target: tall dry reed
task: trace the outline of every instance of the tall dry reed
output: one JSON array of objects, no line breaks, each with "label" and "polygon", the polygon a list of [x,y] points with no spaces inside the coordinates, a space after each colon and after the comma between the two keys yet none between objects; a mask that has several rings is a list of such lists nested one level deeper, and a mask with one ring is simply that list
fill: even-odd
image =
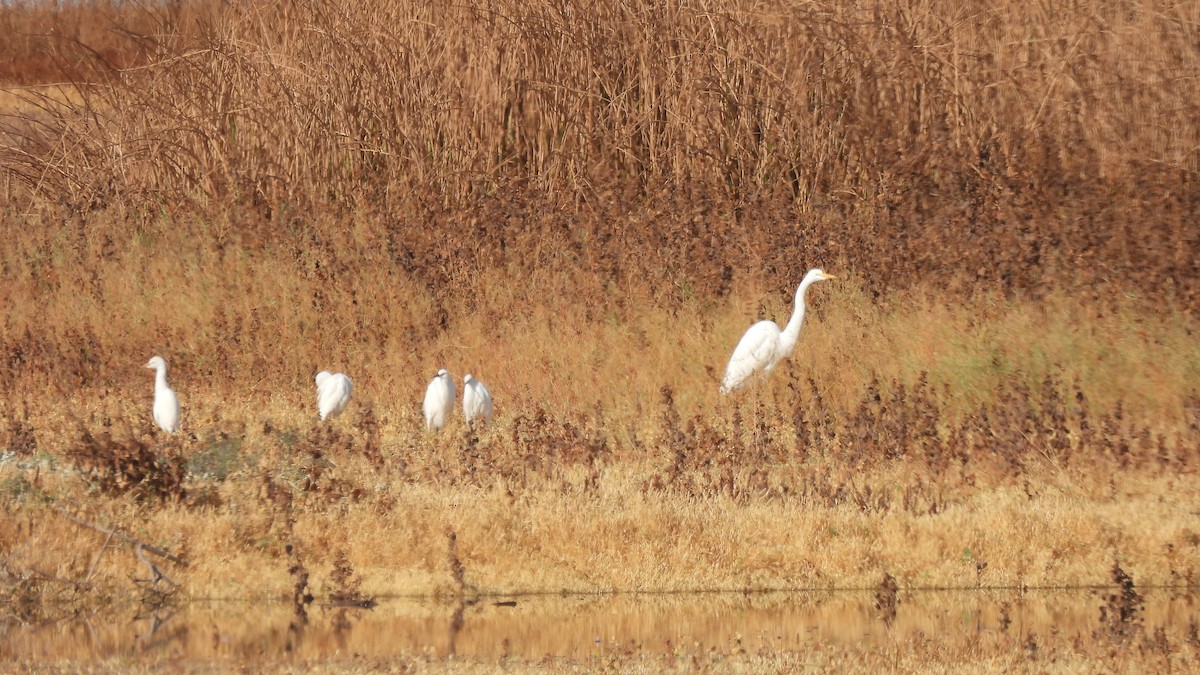
[{"label": "tall dry reed", "polygon": [[[704,292],[722,289],[729,274],[817,259],[847,261],[877,289],[908,285],[931,273],[960,290],[985,285],[1035,293],[1047,279],[1104,283],[1136,274],[1152,294],[1196,304],[1195,174],[1200,162],[1197,104],[1187,84],[1200,69],[1196,10],[1189,5],[1152,2],[1022,6],[934,1],[831,6],[785,3],[595,3],[583,7],[519,0],[433,7],[398,0],[351,8],[325,2],[239,3],[131,29],[145,64],[121,69],[79,53],[91,70],[68,103],[41,99],[42,113],[9,120],[2,161],[16,202],[64,204],[72,214],[117,210],[119,242],[132,237],[128,214],[201,214],[240,236],[302,242],[315,236],[341,236],[337,219],[312,221],[309,209],[369,209],[378,226],[406,239],[448,212],[472,214],[441,224],[444,244],[469,262],[529,243],[511,228],[546,235],[512,208],[585,213],[601,222],[581,225],[561,218],[562,239],[593,248],[654,245],[690,258],[675,276]],[[656,218],[618,228],[605,222],[633,204]],[[732,223],[703,217],[712,212],[733,214]],[[702,204],[697,213],[675,211],[685,204]]]},{"label": "tall dry reed", "polygon": [[[206,380],[254,388],[273,370],[295,388],[332,358],[359,369],[408,373],[454,359],[470,370],[502,342],[510,361],[499,375],[513,384],[536,372],[575,373],[595,389],[627,377],[643,378],[632,406],[651,405],[664,382],[629,369],[651,352],[686,350],[703,362],[673,361],[688,380],[711,379],[746,320],[786,313],[781,302],[808,265],[822,264],[852,277],[836,335],[909,304],[967,303],[957,318],[941,313],[938,324],[988,336],[968,315],[995,316],[990,298],[1004,296],[1016,350],[1051,324],[1058,330],[1030,377],[1036,380],[1084,344],[1129,338],[1128,325],[1160,324],[1171,338],[1161,348],[1139,338],[1136,350],[1166,350],[1177,377],[1141,368],[1182,395],[1195,371],[1187,351],[1173,349],[1200,297],[1196,103],[1182,84],[1196,68],[1195,20],[1188,5],[1081,5],[1035,8],[934,2],[832,7],[770,3],[561,5],[507,0],[483,5],[278,3],[188,4],[166,13],[110,13],[103,4],[81,6],[79,37],[52,43],[84,69],[56,90],[15,89],[0,148],[9,231],[0,276],[7,296],[0,339],[8,383],[27,378],[68,391],[111,384],[115,365],[157,350],[177,355]],[[961,383],[959,373],[1027,367],[1029,361],[996,352],[935,368],[936,350],[957,339],[944,330],[908,350],[907,382],[924,369]],[[1020,305],[1048,294],[1077,297],[1066,318],[1030,316]],[[114,25],[123,29],[125,55],[98,58],[87,37]],[[9,20],[33,22],[41,9],[21,4],[4,10]],[[537,383],[535,398],[563,398],[555,383]],[[857,393],[871,375],[850,361]],[[1112,382],[1110,373],[1084,387],[1092,394]],[[383,375],[380,390],[414,386]],[[880,359],[898,352],[875,340]]]}]

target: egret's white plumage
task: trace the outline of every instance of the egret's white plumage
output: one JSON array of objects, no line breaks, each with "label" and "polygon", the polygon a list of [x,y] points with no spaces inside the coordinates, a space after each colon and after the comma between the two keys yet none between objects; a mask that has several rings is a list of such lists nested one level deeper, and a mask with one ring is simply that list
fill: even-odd
[{"label": "egret's white plumage", "polygon": [[818,281],[837,278],[825,273],[820,269],[812,269],[805,276],[796,291],[794,313],[782,331],[775,322],[767,320],[757,322],[748,329],[738,343],[730,360],[720,389],[721,393],[727,393],[740,386],[756,373],[766,373],[773,369],[780,361],[791,353],[798,339],[805,312],[805,295],[810,285]]},{"label": "egret's white plumage", "polygon": [[440,430],[446,425],[452,412],[456,398],[455,385],[449,372],[445,369],[440,369],[437,374],[428,385],[423,407],[427,429]]},{"label": "egret's white plumage", "polygon": [[472,424],[476,420],[480,420],[486,423],[490,423],[493,417],[493,407],[492,398],[488,389],[482,382],[475,378],[470,373],[464,377],[463,394],[463,408],[464,416],[468,424]]},{"label": "egret's white plumage", "polygon": [[350,401],[352,389],[352,384],[348,376],[343,373],[332,374],[327,371],[321,371],[315,375],[318,410],[321,421],[335,417],[343,412]]},{"label": "egret's white plumage", "polygon": [[155,396],[152,411],[154,420],[157,426],[165,432],[174,433],[179,430],[180,408],[177,396],[167,383],[167,373],[168,367],[165,359],[156,355],[149,360],[144,367],[156,370],[155,383]]}]

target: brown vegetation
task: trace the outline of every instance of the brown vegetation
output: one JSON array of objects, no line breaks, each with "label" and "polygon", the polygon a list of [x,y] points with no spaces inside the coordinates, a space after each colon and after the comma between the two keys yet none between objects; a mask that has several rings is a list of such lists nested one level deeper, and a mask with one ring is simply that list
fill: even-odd
[{"label": "brown vegetation", "polygon": [[[0,46],[0,159],[5,241],[0,256],[0,462],[2,587],[13,591],[3,620],[35,621],[51,601],[69,607],[119,596],[143,551],[79,526],[53,509],[63,506],[190,562],[168,572],[189,595],[291,598],[299,632],[315,598],[355,602],[398,591],[457,598],[460,613],[476,593],[546,590],[878,587],[880,614],[893,617],[902,588],[1118,584],[1104,615],[1114,650],[1142,640],[1134,584],[1193,586],[1200,567],[1197,467],[1200,462],[1200,185],[1200,105],[1190,85],[1200,70],[1195,6],[1143,1],[1022,7],[980,3],[592,3],[585,6],[528,0],[456,4],[377,3],[168,3],[160,10],[102,3],[2,6],[0,25],[23,37]],[[755,317],[785,319],[793,286],[815,264],[847,278],[816,290],[797,354],[749,392],[718,398],[719,375],[738,336]],[[416,410],[424,384],[438,367],[481,375],[497,398],[495,426],[424,434]],[[164,354],[183,405],[183,434],[154,435],[145,358]],[[324,367],[347,371],[356,384],[352,408],[332,425],[315,425],[311,375]],[[1020,637],[1030,662],[1047,654],[1046,637]]]},{"label": "brown vegetation", "polygon": [[[756,5],[730,1],[716,8],[653,4],[570,8],[542,1],[428,6],[397,1],[352,8],[320,3],[235,3],[185,21],[125,27],[155,58],[140,68],[104,69],[80,88],[81,103],[65,106],[44,100],[44,115],[9,124],[12,141],[3,158],[20,199],[61,203],[87,226],[77,244],[91,256],[119,253],[132,236],[185,228],[188,250],[220,256],[232,245],[322,255],[325,275],[356,269],[364,246],[401,271],[417,272],[441,294],[469,295],[471,277],[498,269],[571,268],[602,295],[611,283],[646,278],[673,296],[679,285],[705,297],[728,292],[730,275],[793,271],[806,260],[840,261],[856,270],[873,292],[905,287],[936,274],[939,287],[1037,292],[1050,280],[1153,289],[1152,294],[1196,308],[1198,105],[1186,83],[1200,61],[1188,5],[1099,3],[1033,11],[1023,8],[929,0],[915,5]],[[365,221],[346,231],[351,212]]]}]

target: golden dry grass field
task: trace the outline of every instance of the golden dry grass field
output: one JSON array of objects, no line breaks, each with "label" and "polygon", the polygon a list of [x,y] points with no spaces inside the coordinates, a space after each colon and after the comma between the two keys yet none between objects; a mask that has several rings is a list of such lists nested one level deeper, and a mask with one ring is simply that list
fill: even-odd
[{"label": "golden dry grass field", "polygon": [[[300,615],[321,599],[423,594],[443,601],[511,593],[825,589],[1020,588],[1109,585],[1191,592],[1200,573],[1200,105],[1200,4],[1159,2],[1019,3],[596,2],[578,5],[528,0],[449,5],[386,0],[357,8],[322,2],[4,4],[0,26],[15,38],[0,46],[0,509],[0,622],[9,627],[41,623],[134,598],[175,605],[196,598],[283,600]],[[304,661],[295,669],[489,668],[661,670],[1133,670],[1197,667],[1196,615],[1150,630],[1132,603],[1122,622],[1083,642],[1014,634],[895,640],[885,648],[812,645],[784,652],[703,650],[608,654],[608,660]],[[765,379],[725,397],[716,391],[735,343],[754,320],[787,321],[797,282],[817,265],[840,278],[813,287],[797,351]],[[470,430],[458,409],[445,432],[426,432],[420,406],[426,384],[440,367],[486,381],[497,403],[494,425]],[[154,354],[165,356],[182,408],[182,432],[166,436],[152,425],[153,374],[141,366]],[[318,425],[314,373],[344,370],[355,383],[349,410]],[[137,658],[92,663],[107,670],[163,666]],[[140,584],[152,561],[171,580]]]}]

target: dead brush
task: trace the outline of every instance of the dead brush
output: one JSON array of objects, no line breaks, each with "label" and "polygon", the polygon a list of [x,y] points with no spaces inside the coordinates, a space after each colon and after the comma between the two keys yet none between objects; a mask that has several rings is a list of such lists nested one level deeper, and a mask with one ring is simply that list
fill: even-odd
[{"label": "dead brush", "polygon": [[[1116,12],[1102,31],[1094,8],[1079,6],[1052,13],[1004,13],[987,22],[957,22],[958,4],[934,0],[915,11],[905,6],[800,6],[731,0],[710,8],[639,3],[628,13],[605,1],[564,15],[555,2],[503,0],[483,8],[389,0],[351,8],[321,3],[200,3],[178,12],[94,14],[69,60],[79,67],[61,95],[25,91],[21,103],[33,112],[4,117],[0,155],[13,195],[61,221],[77,218],[81,253],[128,241],[143,214],[195,212],[202,223],[235,222],[218,247],[325,249],[344,225],[341,216],[360,208],[377,227],[375,250],[461,298],[470,294],[464,269],[544,266],[551,248],[572,252],[590,298],[602,298],[605,284],[642,279],[657,304],[675,309],[681,286],[717,298],[747,272],[747,246],[756,268],[785,269],[790,261],[817,258],[857,260],[867,289],[875,294],[938,277],[952,294],[988,287],[1037,299],[1053,280],[1098,296],[1115,285],[1173,289],[1145,299],[1160,306],[1200,303],[1200,278],[1189,227],[1200,197],[1193,189],[1200,103],[1181,89],[1157,86],[1194,67],[1198,51],[1186,12],[1156,12],[1142,24]],[[36,336],[11,342],[44,367],[62,367],[31,352],[71,350]],[[136,46],[134,59],[107,57],[98,44],[115,36]],[[103,234],[82,220],[109,210],[131,216]],[[1012,41],[1007,35],[1071,33],[1081,41]],[[687,216],[622,219],[663,197],[662,212]],[[46,257],[30,255],[23,278],[63,283],[37,270]],[[561,206],[599,214],[564,228]],[[318,306],[332,304],[328,293],[316,282],[301,294]],[[422,340],[444,323],[438,317],[408,326]],[[25,5],[5,9],[20,22],[39,13]],[[298,212],[334,215],[297,228]],[[39,49],[27,45],[23,57],[34,72]],[[334,254],[329,268],[340,271],[352,254]],[[480,218],[507,226],[476,228]],[[1031,100],[1030,91],[1060,93]]]},{"label": "dead brush", "polygon": [[383,468],[385,460],[382,453],[380,424],[375,413],[373,402],[361,403],[357,406],[353,424],[358,436],[362,438],[361,446],[355,446],[352,451],[365,457],[377,469]]},{"label": "dead brush", "polygon": [[354,440],[346,433],[336,429],[331,425],[314,425],[305,435],[283,431],[273,430],[277,451],[283,462],[276,472],[279,478],[292,483],[306,502],[327,504],[345,499],[358,501],[365,497],[366,491],[352,478],[343,476],[337,465],[338,458],[347,456],[354,451]]},{"label": "dead brush", "polygon": [[42,622],[49,607],[44,597],[48,589],[45,580],[33,571],[13,571],[6,562],[0,570],[0,587],[8,600],[0,603],[0,624],[14,622],[20,624],[32,624]]},{"label": "dead brush", "polygon": [[258,477],[258,489],[255,496],[263,512],[267,513],[267,518],[258,523],[250,523],[243,536],[246,539],[263,543],[273,557],[290,556],[296,518],[296,500],[293,489],[281,480],[277,481],[270,471],[264,469]]},{"label": "dead brush", "polygon": [[[95,61],[104,61],[117,69],[143,64],[153,56],[139,36],[150,33],[164,23],[186,24],[211,7],[211,3],[198,2],[166,8],[106,2],[87,2],[58,6],[6,6],[0,9],[0,23],[14,38],[0,47],[0,81],[25,84],[86,79]],[[113,23],[125,27],[125,31],[112,31]],[[81,51],[88,54],[80,59]]]},{"label": "dead brush", "polygon": [[[1012,478],[1028,474],[1030,462],[1048,460],[1061,466],[1109,461],[1122,468],[1144,464],[1170,452],[1151,441],[1147,430],[1140,443],[1121,421],[1125,415],[1120,400],[1111,410],[1100,412],[1099,434],[1091,423],[1096,413],[1091,408],[1076,379],[1069,390],[1058,376],[1049,374],[1043,380],[1040,394],[1035,397],[1028,387],[1014,379],[1000,383],[990,401],[955,420],[951,420],[946,449],[965,468],[970,460],[995,465]],[[1067,407],[1065,392],[1073,391],[1074,405]]]},{"label": "dead brush", "polygon": [[1200,459],[1200,395],[1195,392],[1189,392],[1184,404],[1186,432],[1186,437],[1176,439],[1176,457],[1180,467],[1186,467],[1194,471],[1197,463]]},{"label": "dead brush", "polygon": [[67,446],[65,459],[75,465],[88,483],[106,495],[131,494],[140,501],[153,502],[169,501],[183,502],[188,494],[184,485],[186,477],[186,461],[176,439],[165,439],[155,442],[133,437],[123,439],[115,438],[108,430],[95,435],[84,428],[77,441]]},{"label": "dead brush", "polygon": [[293,586],[290,600],[293,608],[293,618],[289,626],[289,631],[297,636],[308,622],[307,608],[313,602],[314,598],[309,588],[309,572],[299,552],[299,548],[295,541],[286,544],[285,549],[288,559],[288,573],[293,577]]},{"label": "dead brush", "polygon": [[811,375],[803,386],[796,378],[789,379],[788,388],[793,403],[791,424],[795,434],[795,447],[798,459],[804,459],[808,454],[823,448],[826,443],[832,439],[833,413],[827,406]]},{"label": "dead brush", "polygon": [[921,373],[911,390],[902,383],[894,380],[885,388],[881,386],[878,376],[873,377],[855,411],[846,421],[844,433],[840,435],[843,457],[853,466],[865,466],[881,460],[897,460],[912,456],[923,458],[931,468],[945,469],[949,466],[945,454],[945,444],[938,426],[942,421],[940,409],[929,387],[926,373]]},{"label": "dead brush", "polygon": [[875,607],[885,625],[889,626],[895,621],[899,599],[899,587],[894,577],[886,572],[883,577],[875,592]]},{"label": "dead brush", "polygon": [[[659,391],[662,398],[662,410],[660,424],[662,438],[660,442],[670,455],[670,462],[661,475],[653,477],[649,482],[653,487],[660,490],[669,485],[676,484],[682,480],[689,463],[689,454],[694,454],[696,449],[689,447],[689,440],[682,430],[680,418],[674,404],[673,393],[669,387],[664,387]],[[689,430],[693,435],[696,429],[692,425]]]},{"label": "dead brush", "polygon": [[0,408],[0,418],[4,419],[5,434],[0,437],[4,439],[1,447],[21,458],[27,458],[33,456],[36,452],[38,447],[35,430],[29,420],[28,402],[24,402],[22,406],[20,413],[8,410],[6,406]]},{"label": "dead brush", "polygon": [[455,590],[460,601],[466,596],[467,584],[465,577],[465,568],[462,562],[458,551],[457,534],[452,528],[447,528],[446,532],[447,544],[447,561],[450,574],[453,581]]},{"label": "dead brush", "polygon": [[1068,415],[1063,393],[1064,386],[1059,376],[1048,373],[1043,379],[1041,393],[1041,407],[1037,424],[1037,431],[1044,444],[1047,456],[1065,465],[1071,462],[1072,445],[1070,437],[1071,433],[1068,424]]},{"label": "dead brush", "polygon": [[1111,572],[1111,578],[1117,587],[1117,591],[1106,596],[1105,602],[1100,609],[1100,617],[1101,629],[1099,637],[1104,637],[1116,644],[1126,644],[1129,640],[1142,631],[1143,626],[1142,622],[1144,607],[1143,597],[1136,589],[1133,579],[1120,566],[1115,560]]},{"label": "dead brush", "polygon": [[595,468],[605,463],[611,454],[607,437],[601,430],[594,429],[584,416],[552,417],[544,407],[539,406],[530,411],[519,411],[512,421],[506,445],[511,452],[509,461],[498,467],[500,475],[512,478],[517,470],[547,480],[552,480],[565,485],[563,470],[569,467]]},{"label": "dead brush", "polygon": [[289,627],[289,650],[294,646],[294,641],[298,640],[308,622],[307,608],[314,600],[309,584],[310,573],[300,552],[300,547],[295,532],[297,503],[292,490],[273,479],[269,472],[264,472],[261,477],[261,490],[258,496],[272,514],[272,519],[268,527],[267,535],[275,534],[275,539],[282,543],[282,551],[277,550],[276,555],[282,554],[287,563],[287,572],[292,581],[290,596],[293,614]]},{"label": "dead brush", "polygon": [[685,428],[681,428],[681,420],[676,409],[672,389],[664,386],[660,391],[662,398],[662,442],[670,457],[666,466],[654,471],[643,483],[643,490],[666,491],[697,497],[724,495],[740,498],[747,497],[747,478],[753,481],[756,476],[761,480],[763,468],[751,468],[746,472],[738,457],[762,456],[762,447],[755,448],[746,442],[747,437],[763,430],[756,427],[755,431],[747,431],[740,407],[733,410],[730,431],[722,430],[701,415],[690,419]]},{"label": "dead brush", "polygon": [[374,607],[376,603],[374,599],[362,593],[361,589],[362,577],[354,574],[353,568],[345,550],[338,550],[335,556],[333,567],[329,577],[332,587],[329,596],[329,604],[340,606],[351,606],[369,608]]}]

